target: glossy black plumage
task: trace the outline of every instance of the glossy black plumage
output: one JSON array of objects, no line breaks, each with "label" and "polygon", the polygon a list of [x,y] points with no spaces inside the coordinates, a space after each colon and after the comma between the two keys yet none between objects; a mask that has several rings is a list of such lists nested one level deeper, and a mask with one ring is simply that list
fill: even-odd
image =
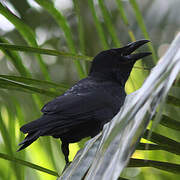
[{"label": "glossy black plumage", "polygon": [[99,133],[102,129],[104,124],[108,122],[117,114],[124,102],[126,95],[124,87],[136,60],[151,54],[152,53],[146,53],[130,54],[135,50],[142,45],[148,42],[147,40],[141,40],[130,44],[122,48],[112,49],[99,53],[94,59],[88,77],[79,81],[70,89],[63,94],[45,105],[41,110],[43,114],[40,118],[21,127],[21,131],[28,134],[24,140],[18,145],[22,145],[18,151],[24,149],[41,136],[52,136],[56,138],[60,138],[62,142],[62,150],[65,156],[66,163],[68,163],[69,148],[68,147],[69,143],[76,142],[87,136],[93,137]]}]

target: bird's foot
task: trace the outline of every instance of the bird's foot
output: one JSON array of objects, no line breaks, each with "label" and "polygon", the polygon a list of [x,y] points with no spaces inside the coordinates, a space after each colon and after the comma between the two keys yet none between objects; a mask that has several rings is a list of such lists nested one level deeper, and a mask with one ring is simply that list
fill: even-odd
[{"label": "bird's foot", "polygon": [[72,162],[68,162],[68,164],[67,162],[62,172],[63,174],[64,172],[67,168],[68,168],[71,163]]}]

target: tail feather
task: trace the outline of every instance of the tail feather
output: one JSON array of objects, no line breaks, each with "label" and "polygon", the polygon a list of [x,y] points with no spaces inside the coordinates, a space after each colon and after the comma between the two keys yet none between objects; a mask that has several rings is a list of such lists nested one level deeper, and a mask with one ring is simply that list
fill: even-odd
[{"label": "tail feather", "polygon": [[52,116],[44,115],[40,117],[40,118],[26,124],[21,127],[20,129],[25,135],[25,133],[29,133],[47,128],[48,129],[52,127],[53,125],[54,127],[56,123],[62,123],[65,121],[59,121],[57,120],[61,118],[60,117],[54,116]]},{"label": "tail feather", "polygon": [[27,133],[28,134],[25,138],[19,145],[20,146],[21,146],[17,151],[24,149],[30,145],[41,136],[47,136],[51,135],[51,136],[59,138],[61,134],[65,133],[71,124],[68,120],[68,123],[65,118],[63,119],[62,117],[61,121],[58,121],[59,118],[60,120],[59,116],[53,116],[43,115],[38,119],[24,125],[19,129],[25,134]]},{"label": "tail feather", "polygon": [[30,133],[25,137],[25,139],[18,145],[21,146],[17,151],[17,152],[29,146],[30,145],[36,140],[40,137],[41,133],[41,131],[34,131],[36,132]]},{"label": "tail feather", "polygon": [[44,123],[44,121],[45,121],[43,117],[42,117],[38,119],[24,125],[20,128],[20,132],[21,130],[24,134],[27,133],[31,133],[37,130],[41,127],[42,127],[42,123]]},{"label": "tail feather", "polygon": [[24,125],[19,129],[25,134],[28,133],[28,134],[25,138],[19,145],[20,146],[22,146],[16,151],[22,151],[20,150],[24,149],[30,145],[41,136],[47,135],[51,135],[51,131],[53,131],[54,127],[57,127],[53,124],[56,123],[57,118],[55,117],[47,116],[43,116],[38,119]]}]

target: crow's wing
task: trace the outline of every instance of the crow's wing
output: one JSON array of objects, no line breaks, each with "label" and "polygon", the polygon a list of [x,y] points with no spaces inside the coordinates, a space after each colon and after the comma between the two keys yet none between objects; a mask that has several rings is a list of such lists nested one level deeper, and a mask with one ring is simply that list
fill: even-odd
[{"label": "crow's wing", "polygon": [[51,129],[57,128],[61,131],[65,130],[74,126],[94,120],[100,120],[103,124],[111,119],[117,112],[117,107],[116,98],[112,96],[106,91],[102,88],[98,87],[87,90],[86,88],[81,87],[81,89],[77,91],[73,90],[68,92],[63,95],[56,98],[50,102],[45,105],[42,109],[42,111],[44,114],[42,117],[23,126],[22,125],[21,131],[25,133],[31,133],[29,132],[40,130],[46,134]]},{"label": "crow's wing", "polygon": [[45,114],[61,114],[65,116],[72,117],[70,116],[82,115],[85,113],[91,112],[99,109],[102,108],[110,107],[113,108],[113,97],[109,97],[108,93],[104,92],[103,91],[103,90],[99,88],[93,91],[81,93],[64,95],[59,97],[48,103],[43,107],[41,111]]}]

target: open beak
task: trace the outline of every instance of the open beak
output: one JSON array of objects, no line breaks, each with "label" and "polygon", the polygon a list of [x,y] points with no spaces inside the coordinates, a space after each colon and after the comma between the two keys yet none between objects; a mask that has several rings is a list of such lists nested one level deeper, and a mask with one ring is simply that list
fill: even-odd
[{"label": "open beak", "polygon": [[135,61],[139,59],[143,58],[152,54],[151,52],[147,52],[134,54],[130,54],[140,47],[145,44],[151,41],[147,40],[138,40],[140,41],[133,42],[121,48],[116,49],[119,51],[120,51],[123,58],[124,59],[127,61],[127,60],[131,60]]}]

